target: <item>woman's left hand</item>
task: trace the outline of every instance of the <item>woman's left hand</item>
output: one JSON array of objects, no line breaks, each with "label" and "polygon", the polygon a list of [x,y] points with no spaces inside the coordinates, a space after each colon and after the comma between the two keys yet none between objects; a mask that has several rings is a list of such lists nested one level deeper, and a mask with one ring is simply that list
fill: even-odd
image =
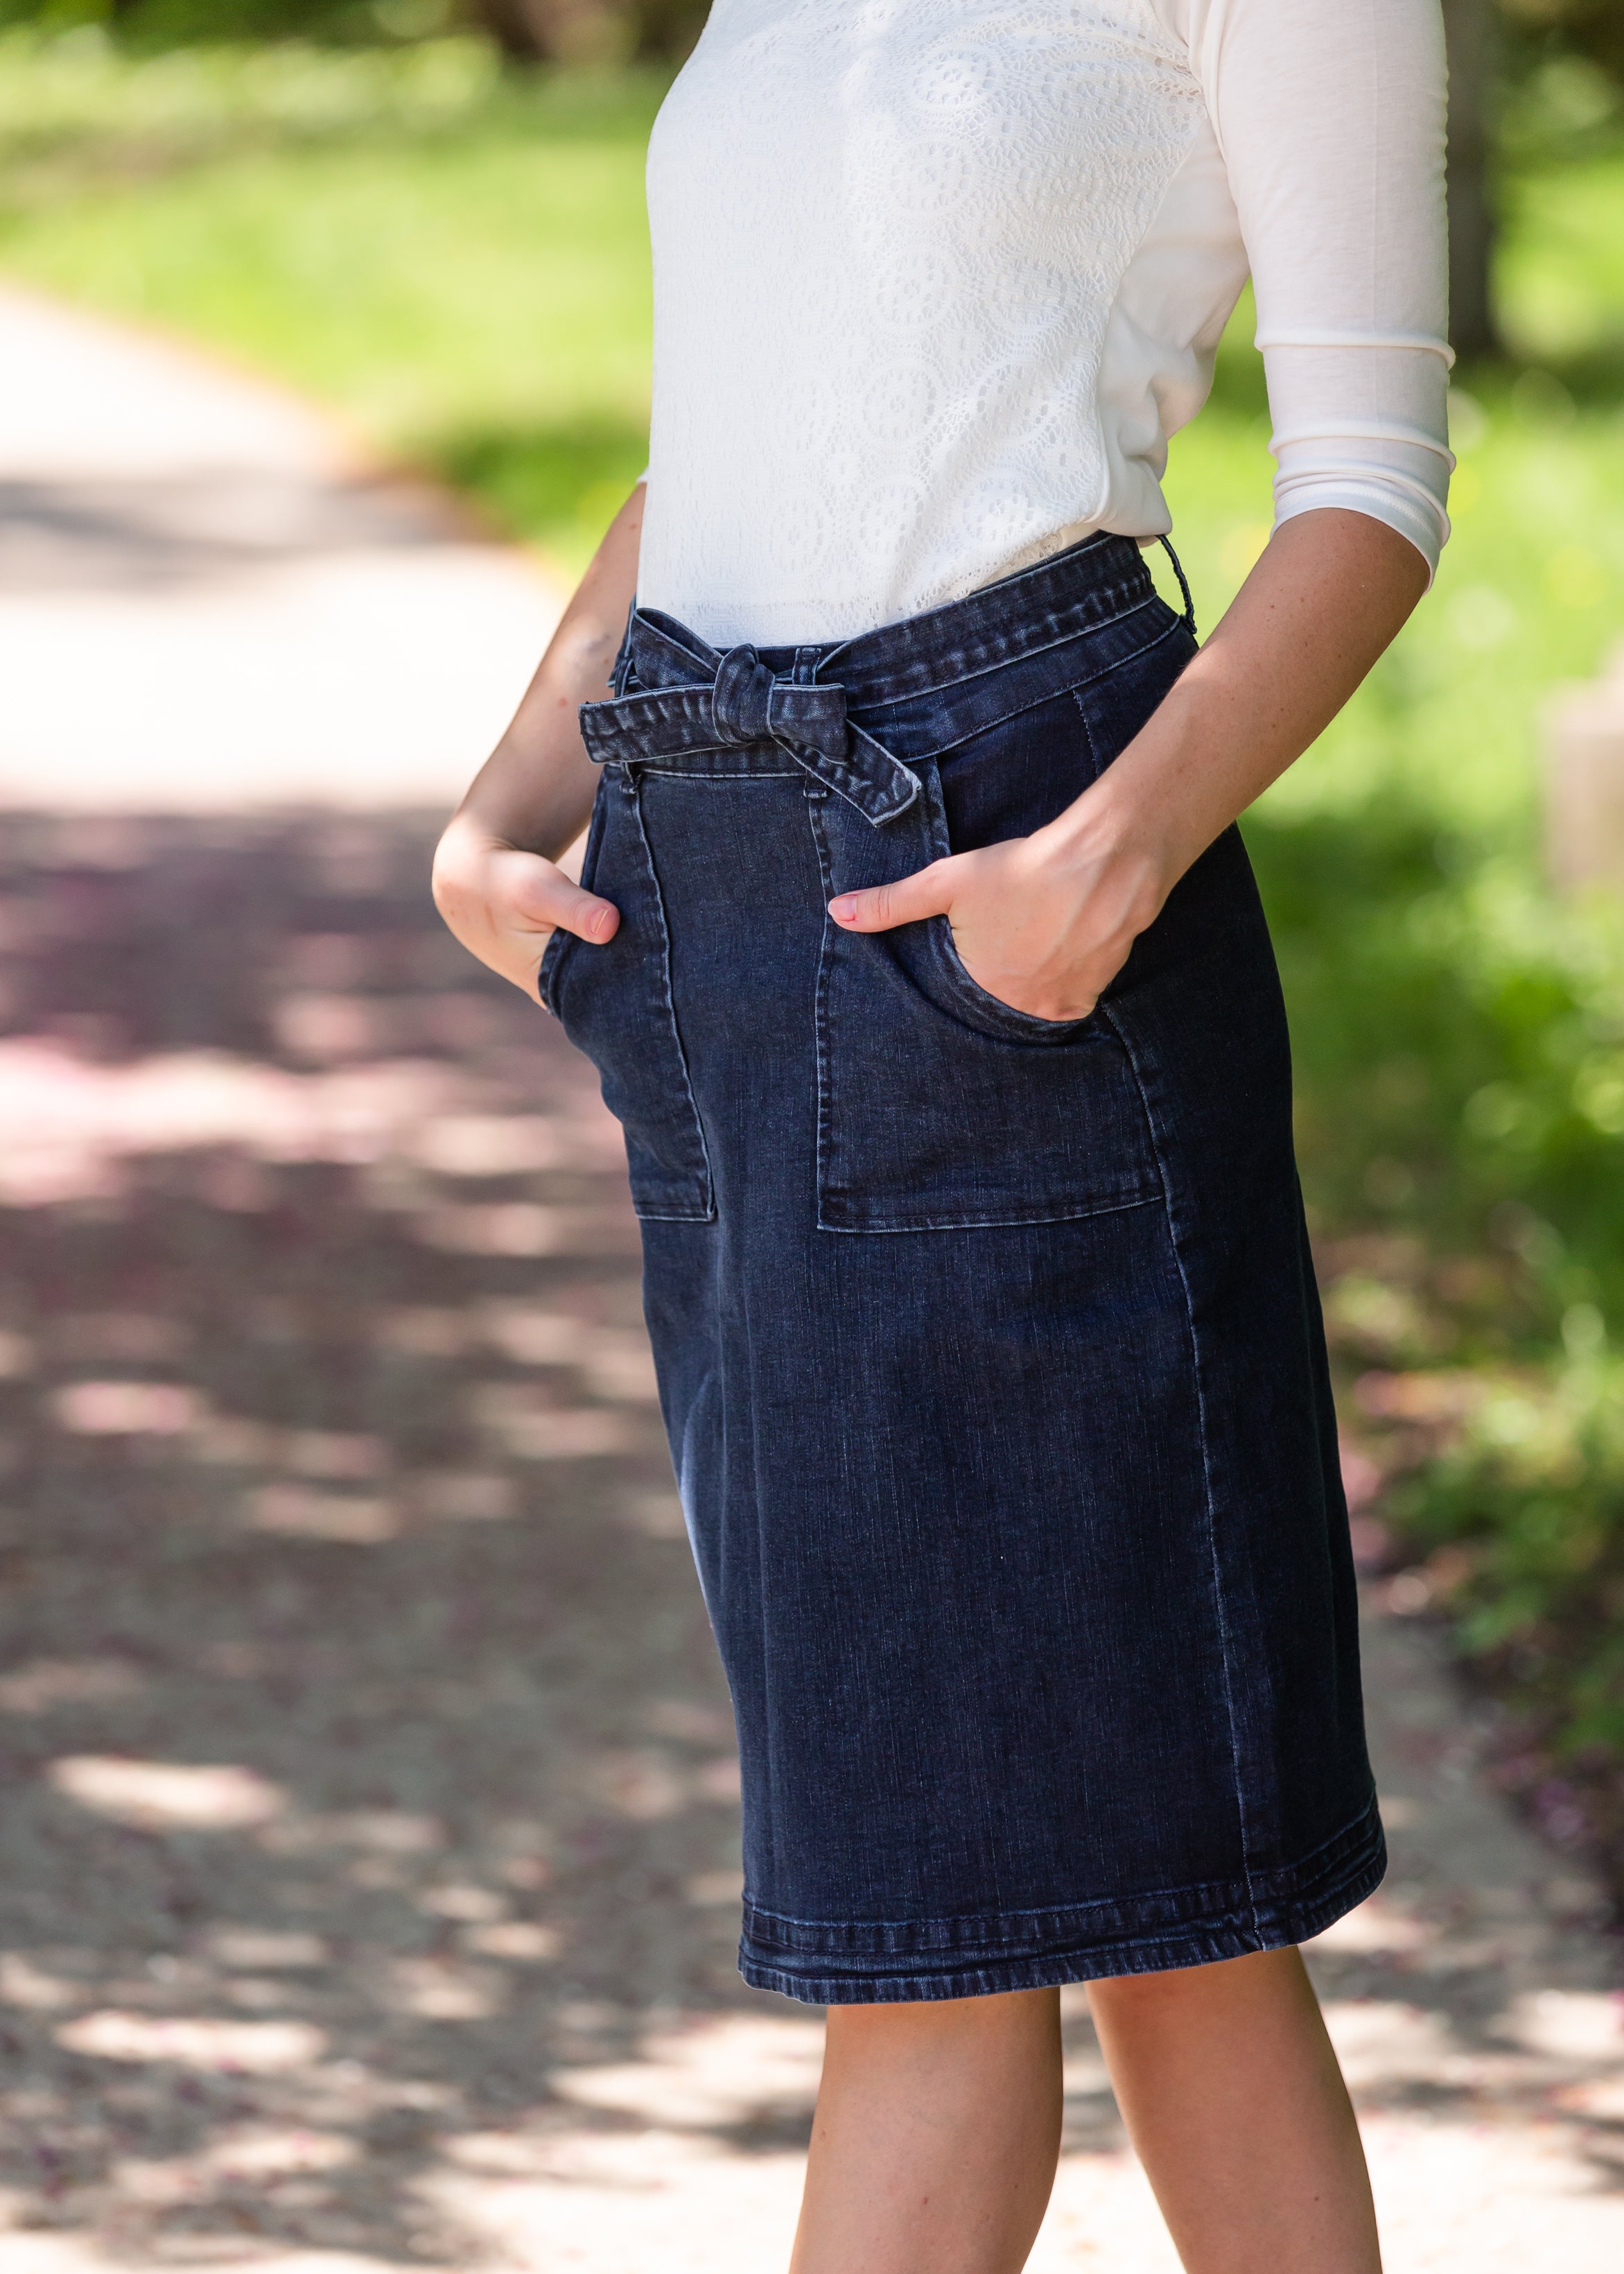
[{"label": "woman's left hand", "polygon": [[892,885],[841,896],[831,903],[831,915],[847,930],[876,931],[942,914],[949,918],[959,956],[979,985],[1015,1009],[1056,1022],[1086,1015],[1188,866],[1322,730],[1395,636],[1427,584],[1427,561],[1408,538],[1360,511],[1330,507],[1303,512],[1279,526],[1219,626],[1132,741],[1063,815],[1033,835],[944,858]]},{"label": "woman's left hand", "polygon": [[1085,820],[1087,796],[1066,815],[1033,835],[945,857],[895,883],[840,896],[830,903],[830,915],[845,930],[872,933],[939,915],[948,918],[959,955],[976,983],[1010,1007],[1043,1020],[1066,1022],[1092,1013],[1101,992],[1121,968],[1138,933],[1155,918],[1169,883],[1150,850],[1109,841]]}]

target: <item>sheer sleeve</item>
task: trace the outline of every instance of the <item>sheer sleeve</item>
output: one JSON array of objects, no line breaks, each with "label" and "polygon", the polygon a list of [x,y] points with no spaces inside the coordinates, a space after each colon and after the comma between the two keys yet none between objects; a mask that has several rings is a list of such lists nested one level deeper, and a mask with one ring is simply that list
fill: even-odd
[{"label": "sheer sleeve", "polygon": [[1447,445],[1447,264],[1443,170],[1447,73],[1439,0],[1174,0],[1221,147],[1252,275],[1272,417],[1276,521],[1321,507],[1343,507],[1380,519],[1416,545],[1433,569],[1450,528],[1444,508],[1452,462]]}]

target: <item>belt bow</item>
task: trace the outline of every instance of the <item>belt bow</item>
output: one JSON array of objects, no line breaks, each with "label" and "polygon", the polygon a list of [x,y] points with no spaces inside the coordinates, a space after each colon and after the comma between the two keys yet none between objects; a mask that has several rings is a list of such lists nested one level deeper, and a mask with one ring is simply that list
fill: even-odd
[{"label": "belt bow", "polygon": [[837,683],[805,683],[775,675],[749,644],[741,644],[721,655],[709,681],[636,693],[581,707],[580,721],[589,755],[597,764],[619,763],[697,771],[704,753],[771,742],[877,825],[906,810],[920,794],[919,778],[847,716],[846,688]]},{"label": "belt bow", "polygon": [[845,689],[839,685],[805,685],[778,678],[761,660],[754,646],[734,646],[721,658],[711,690],[711,710],[718,741],[725,745],[746,745],[767,739],[813,750],[828,758],[845,758],[849,744]]}]

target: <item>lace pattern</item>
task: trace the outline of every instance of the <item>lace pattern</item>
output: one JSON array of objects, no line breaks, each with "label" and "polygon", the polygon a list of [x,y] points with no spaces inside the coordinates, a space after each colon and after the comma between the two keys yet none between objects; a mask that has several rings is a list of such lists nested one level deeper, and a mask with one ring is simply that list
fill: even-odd
[{"label": "lace pattern", "polygon": [[1442,47],[1430,34],[1430,0],[719,0],[663,107],[650,146],[649,199],[655,263],[655,385],[641,595],[720,645],[840,639],[959,597],[1100,527],[1148,538],[1170,527],[1159,485],[1169,437],[1205,399],[1217,339],[1252,261],[1274,326],[1303,319],[1327,343],[1271,351],[1269,377],[1282,437],[1310,426],[1330,440],[1283,448],[1280,511],[1339,503],[1388,519],[1435,560],[1442,522],[1441,194],[1426,173],[1441,147]]},{"label": "lace pattern", "polygon": [[657,384],[643,580],[645,595],[712,637],[833,638],[949,599],[1064,542],[1105,503],[1096,387],[1108,316],[1123,277],[1202,120],[1199,90],[1147,10],[944,0],[721,0],[661,113],[650,151],[649,184],[656,260]]}]

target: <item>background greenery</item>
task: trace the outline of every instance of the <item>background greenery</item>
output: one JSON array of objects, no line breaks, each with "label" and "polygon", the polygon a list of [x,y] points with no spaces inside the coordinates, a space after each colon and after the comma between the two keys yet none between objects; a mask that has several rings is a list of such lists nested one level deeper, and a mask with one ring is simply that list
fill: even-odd
[{"label": "background greenery", "polygon": [[[1550,1759],[1624,1853],[1624,911],[1612,894],[1559,901],[1542,881],[1538,761],[1542,710],[1560,681],[1593,674],[1624,629],[1624,116],[1609,64],[1618,12],[1527,4],[1499,111],[1497,302],[1505,357],[1456,374],[1455,537],[1431,598],[1345,715],[1246,824],[1279,944],[1297,1045],[1301,1147],[1356,1476],[1397,1537],[1415,1603],[1448,1604],[1466,1647],[1528,1708]],[[581,565],[643,462],[649,305],[641,154],[665,79],[656,66],[520,72],[428,1],[209,0],[208,22],[323,36],[199,46],[189,0],[136,0],[111,37],[89,6],[23,7],[1,0],[0,265],[58,292],[200,338],[340,405],[378,446],[436,469],[571,570]],[[1169,489],[1203,622],[1214,620],[1265,539],[1269,506],[1267,410],[1244,308],[1225,342],[1214,403],[1175,448]]]}]

